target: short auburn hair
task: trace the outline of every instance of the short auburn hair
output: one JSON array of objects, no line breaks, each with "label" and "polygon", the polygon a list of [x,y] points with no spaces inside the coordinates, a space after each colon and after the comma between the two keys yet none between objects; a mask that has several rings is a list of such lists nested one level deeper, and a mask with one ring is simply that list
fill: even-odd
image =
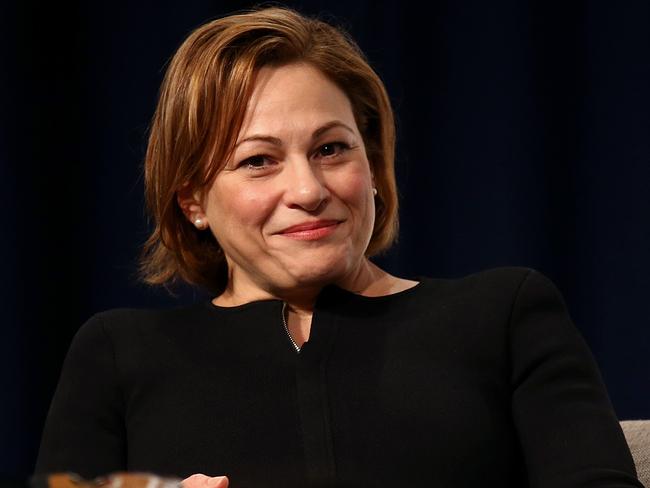
[{"label": "short auburn hair", "polygon": [[375,255],[391,246],[396,237],[398,224],[398,199],[394,172],[395,128],[393,113],[385,87],[357,45],[343,29],[284,7],[268,7],[245,11],[211,21],[199,27],[188,36],[172,58],[165,75],[150,130],[144,165],[144,176],[146,208],[156,227],[143,245],[140,257],[139,278],[149,285],[169,285],[179,281],[204,287],[219,295],[227,286],[228,270],[224,254],[212,233],[196,229],[183,213],[177,199],[178,190],[185,187],[203,194],[233,152],[259,68],[302,62],[317,68],[347,95],[363,140],[377,190],[375,224],[365,256]]}]

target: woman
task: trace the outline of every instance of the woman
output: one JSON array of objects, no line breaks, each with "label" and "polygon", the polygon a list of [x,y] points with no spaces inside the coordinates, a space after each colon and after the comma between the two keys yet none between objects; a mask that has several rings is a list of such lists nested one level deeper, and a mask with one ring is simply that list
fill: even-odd
[{"label": "woman", "polygon": [[177,278],[211,289],[214,300],[175,310],[113,310],[94,315],[74,338],[47,421],[36,471],[73,471],[88,477],[126,469],[186,477],[187,486],[222,486],[243,487],[508,486],[569,487],[640,486],[622,433],[589,350],[571,323],[558,290],[541,273],[517,267],[489,270],[457,280],[402,279],[383,271],[367,258],[389,247],[396,233],[397,200],[393,170],[394,130],[392,113],[385,89],[354,43],[336,28],[286,9],[269,8],[215,20],[194,31],[178,50],[167,71],[153,123],[146,160],[146,192],[156,229],[144,248],[143,273],[147,283],[165,284]]}]

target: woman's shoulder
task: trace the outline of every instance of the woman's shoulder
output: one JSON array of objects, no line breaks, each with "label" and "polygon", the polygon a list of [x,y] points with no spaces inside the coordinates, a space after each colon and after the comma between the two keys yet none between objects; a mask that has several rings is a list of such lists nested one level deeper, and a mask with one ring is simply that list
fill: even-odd
[{"label": "woman's shoulder", "polygon": [[458,277],[448,278],[442,278],[420,277],[423,292],[419,294],[420,300],[438,301],[446,306],[456,305],[460,308],[491,315],[496,312],[509,314],[516,306],[533,301],[550,301],[563,303],[562,295],[553,281],[540,271],[530,267],[511,266],[484,269],[476,272]]},{"label": "woman's shoulder", "polygon": [[167,331],[182,328],[186,328],[191,325],[199,325],[206,321],[205,306],[204,302],[188,305],[178,306],[170,308],[149,308],[125,307],[108,309],[94,313],[81,326],[76,335],[76,340],[100,336],[113,341],[128,341],[140,337],[158,334],[163,334]]},{"label": "woman's shoulder", "polygon": [[444,278],[422,276],[417,279],[432,288],[439,290],[447,290],[451,292],[514,293],[518,293],[522,287],[532,281],[542,283],[551,287],[555,286],[550,279],[541,272],[531,267],[513,266],[498,267],[488,268],[458,277]]},{"label": "woman's shoulder", "polygon": [[194,303],[194,304],[155,308],[151,307],[120,307],[102,310],[93,314],[90,318],[109,324],[129,322],[138,323],[153,323],[163,321],[176,321],[186,319],[193,316],[199,315],[204,308],[204,302]]},{"label": "woman's shoulder", "polygon": [[422,276],[419,279],[430,282],[432,282],[447,286],[478,286],[490,283],[495,284],[519,284],[531,273],[541,273],[537,270],[531,267],[515,266],[501,266],[481,269],[476,271],[458,276],[444,277]]}]

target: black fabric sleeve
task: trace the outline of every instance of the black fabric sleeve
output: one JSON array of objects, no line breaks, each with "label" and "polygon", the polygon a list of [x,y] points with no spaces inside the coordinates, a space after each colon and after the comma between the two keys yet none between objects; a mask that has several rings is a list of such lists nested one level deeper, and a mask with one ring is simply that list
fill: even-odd
[{"label": "black fabric sleeve", "polygon": [[560,293],[550,280],[532,269],[523,280],[514,303],[509,326],[511,355],[512,406],[513,416],[525,459],[531,488],[598,487],[643,487],[637,479],[632,458],[593,356],[579,332],[572,323]]},{"label": "black fabric sleeve", "polygon": [[126,469],[126,449],[123,400],[119,386],[113,345],[107,333],[100,313],[90,318],[75,335],[63,365],[61,376],[47,418],[35,470],[36,473],[71,472],[90,478],[116,471]]}]

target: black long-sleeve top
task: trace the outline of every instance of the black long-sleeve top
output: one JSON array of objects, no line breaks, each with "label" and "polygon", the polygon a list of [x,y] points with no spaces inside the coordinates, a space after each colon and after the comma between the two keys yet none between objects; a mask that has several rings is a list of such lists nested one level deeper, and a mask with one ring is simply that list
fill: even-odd
[{"label": "black long-sleeve top", "polygon": [[363,297],[331,285],[322,289],[315,306],[309,339],[297,353],[284,329],[281,300],[264,300],[229,308],[215,306],[209,301],[170,310],[117,309],[96,314],[80,329],[71,345],[45,426],[36,472],[71,471],[89,477],[124,469],[185,477],[194,473],[230,476],[231,488],[361,487],[639,487],[632,459],[592,355],[568,315],[561,295],[549,280],[536,271],[522,268],[497,268],[455,280],[423,279],[416,287],[385,297]]}]

